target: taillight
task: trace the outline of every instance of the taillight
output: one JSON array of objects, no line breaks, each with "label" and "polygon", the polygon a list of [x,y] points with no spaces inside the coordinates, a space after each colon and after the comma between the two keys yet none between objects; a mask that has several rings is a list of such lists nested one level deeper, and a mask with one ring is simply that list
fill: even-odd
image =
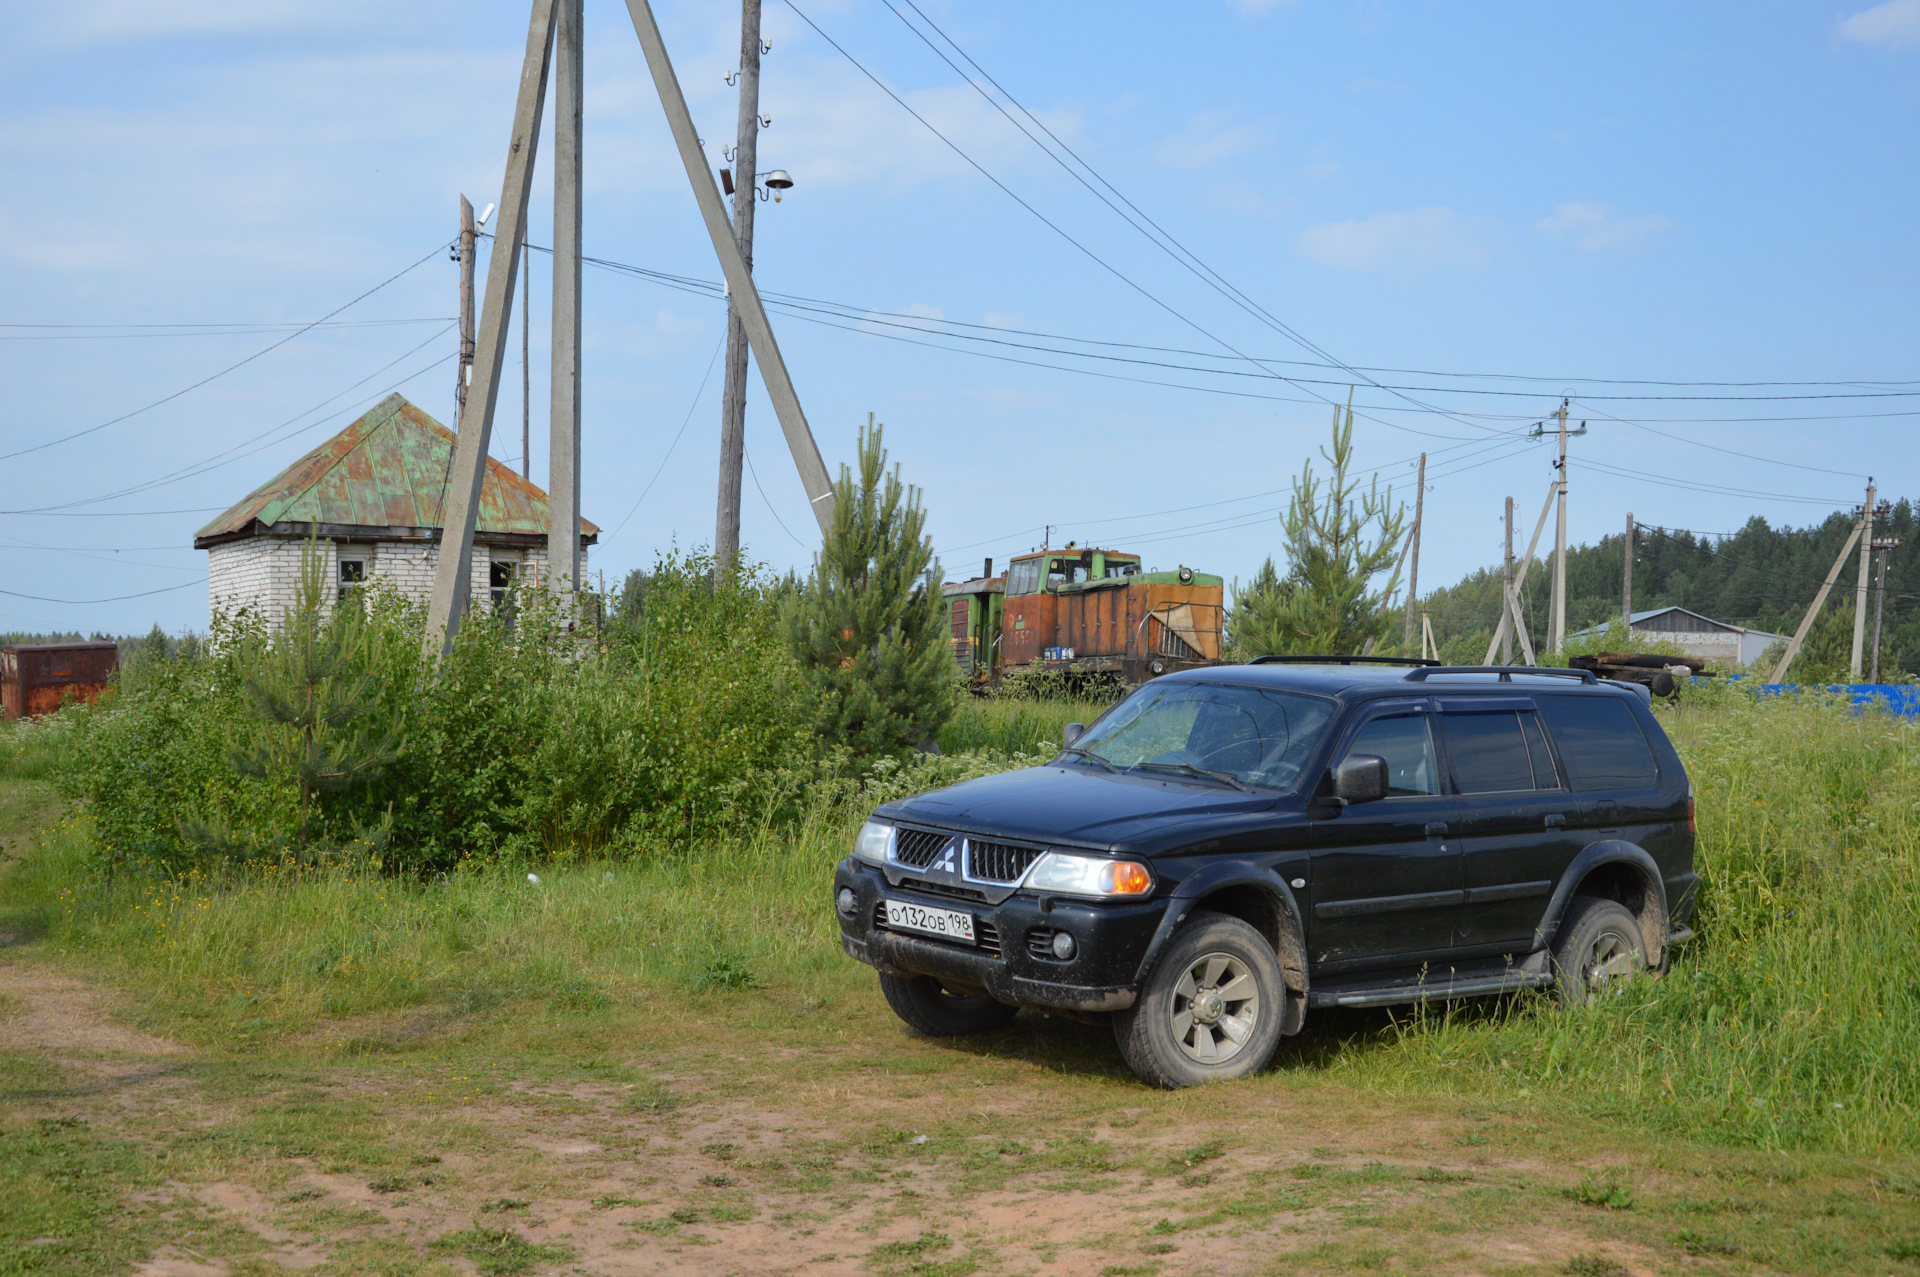
[{"label": "taillight", "polygon": [[1696,833],[1695,809],[1695,800],[1690,796],[1688,800],[1687,809],[1687,828],[1690,834]]}]

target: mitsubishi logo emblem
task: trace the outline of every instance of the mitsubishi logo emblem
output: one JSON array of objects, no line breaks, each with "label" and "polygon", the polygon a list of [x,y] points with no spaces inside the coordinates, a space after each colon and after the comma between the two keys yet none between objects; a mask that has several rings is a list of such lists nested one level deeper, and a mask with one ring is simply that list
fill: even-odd
[{"label": "mitsubishi logo emblem", "polygon": [[948,873],[957,875],[958,871],[956,861],[957,850],[959,845],[957,841],[949,842],[940,863],[935,867]]}]

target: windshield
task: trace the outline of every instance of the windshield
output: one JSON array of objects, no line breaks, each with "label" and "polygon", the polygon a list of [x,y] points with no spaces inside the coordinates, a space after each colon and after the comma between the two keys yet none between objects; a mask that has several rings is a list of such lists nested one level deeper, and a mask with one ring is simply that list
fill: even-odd
[{"label": "windshield", "polygon": [[1240,784],[1282,789],[1293,788],[1332,716],[1334,703],[1320,698],[1273,689],[1191,682],[1154,682],[1138,690],[1096,723],[1074,748],[1092,760],[1119,770],[1204,771],[1218,773]]}]

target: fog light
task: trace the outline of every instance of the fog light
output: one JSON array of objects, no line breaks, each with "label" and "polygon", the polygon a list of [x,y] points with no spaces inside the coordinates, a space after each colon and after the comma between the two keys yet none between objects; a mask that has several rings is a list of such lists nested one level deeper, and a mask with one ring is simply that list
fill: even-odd
[{"label": "fog light", "polygon": [[838,911],[844,916],[852,917],[856,908],[856,898],[851,889],[843,887],[838,893],[837,898]]},{"label": "fog light", "polygon": [[1065,931],[1055,933],[1051,943],[1051,948],[1055,957],[1062,960],[1066,960],[1072,958],[1076,950],[1076,944],[1073,936]]}]

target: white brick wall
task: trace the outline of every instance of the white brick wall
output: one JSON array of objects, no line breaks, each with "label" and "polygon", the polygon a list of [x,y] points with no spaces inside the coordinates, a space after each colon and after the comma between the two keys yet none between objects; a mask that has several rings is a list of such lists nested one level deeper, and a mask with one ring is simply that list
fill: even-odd
[{"label": "white brick wall", "polygon": [[[271,627],[280,624],[296,597],[305,540],[296,538],[253,537],[216,546],[209,551],[209,595],[211,611],[231,615],[244,608],[255,609]],[[318,547],[325,556],[326,580],[331,584],[338,581],[338,558],[359,555],[366,559],[368,580],[390,582],[399,594],[423,605],[430,598],[438,550],[435,543],[406,541],[326,542]],[[472,607],[485,607],[489,600],[491,563],[496,559],[513,562],[521,580],[537,582],[544,578],[547,557],[545,547],[492,547],[478,543],[474,546],[469,595]]]}]

